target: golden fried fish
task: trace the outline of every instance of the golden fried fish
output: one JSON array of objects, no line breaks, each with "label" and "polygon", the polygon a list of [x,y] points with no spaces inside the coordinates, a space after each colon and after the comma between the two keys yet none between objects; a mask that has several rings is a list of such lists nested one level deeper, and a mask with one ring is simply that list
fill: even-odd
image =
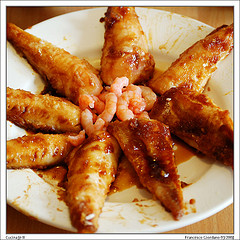
[{"label": "golden fried fish", "polygon": [[7,23],[7,40],[18,50],[39,73],[60,95],[65,96],[74,103],[78,105],[79,94],[98,95],[102,89],[102,84],[98,76],[98,71],[84,59],[80,59],[66,51],[51,44],[23,30],[11,23]]},{"label": "golden fried fish", "polygon": [[7,141],[7,168],[14,168],[12,169],[21,168],[36,168],[41,169],[58,164],[64,160],[64,159],[74,147],[71,144],[68,139],[68,135],[60,134],[45,134],[40,133],[21,137]]},{"label": "golden fried fish", "polygon": [[101,78],[105,84],[110,85],[114,81],[116,77],[122,77],[124,76],[128,78],[130,83],[138,83],[146,81],[152,77],[155,64],[153,57],[148,51],[148,45],[146,37],[140,24],[134,7],[108,7],[105,17],[100,20],[105,22],[105,26],[104,45],[102,50],[101,67]]},{"label": "golden fried fish", "polygon": [[67,179],[68,177],[67,196],[66,201],[70,211],[70,215],[73,226],[77,228],[78,232],[83,233],[92,233],[98,230],[98,219],[111,185],[114,180],[117,169],[118,160],[120,153],[120,148],[115,138],[105,131],[99,131],[95,134],[91,135],[83,145],[81,145],[73,150],[66,159],[66,163],[68,164],[68,169]]},{"label": "golden fried fish", "polygon": [[172,147],[173,142],[168,127],[157,120],[139,119],[134,118],[134,119],[127,120],[122,122],[116,121],[110,124],[108,127],[109,132],[115,137],[124,153],[134,168],[139,177],[141,184],[149,190],[161,203],[166,209],[171,212],[175,220],[177,220],[181,218],[183,214],[183,198],[181,185],[174,160],[174,153]]},{"label": "golden fried fish", "polygon": [[203,39],[200,40],[183,52],[176,61],[174,61],[168,69],[162,74],[160,76],[154,77],[147,83],[149,87],[151,87],[153,91],[159,94],[162,94],[168,90],[173,87],[182,87],[199,92],[202,92],[207,82],[217,67],[217,64],[225,58],[229,54],[233,47],[233,24],[228,26],[224,25],[218,28],[213,31]]},{"label": "golden fried fish", "polygon": [[78,133],[81,129],[80,120],[81,112],[80,108],[69,101],[63,98],[51,96],[47,94],[45,95],[36,95],[26,91],[18,89],[14,89],[7,87],[7,119],[15,124],[28,130],[34,131],[38,131],[58,133],[71,132]]},{"label": "golden fried fish", "polygon": [[223,110],[216,106],[209,97],[204,94],[182,89],[173,88],[168,91],[157,99],[150,113],[150,117],[158,120],[169,126],[171,133],[177,136],[188,144],[211,158],[216,159],[227,165],[233,166],[233,123],[227,110]]}]

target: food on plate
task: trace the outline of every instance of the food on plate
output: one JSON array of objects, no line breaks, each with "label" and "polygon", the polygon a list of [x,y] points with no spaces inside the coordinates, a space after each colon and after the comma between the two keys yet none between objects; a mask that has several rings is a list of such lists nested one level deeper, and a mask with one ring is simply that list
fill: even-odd
[{"label": "food on plate", "polygon": [[[95,233],[98,229],[98,221],[106,198],[112,184],[112,193],[121,190],[121,177],[130,182],[130,174],[136,179],[127,186],[134,183],[149,190],[153,195],[177,221],[184,215],[183,193],[176,165],[172,139],[170,133],[176,135],[188,144],[210,157],[218,160],[233,168],[233,123],[227,111],[220,110],[208,97],[201,93],[218,63],[228,55],[233,47],[233,25],[220,27],[182,53],[165,73],[153,77],[155,65],[154,58],[148,51],[148,44],[134,7],[108,7],[104,17],[99,20],[105,23],[104,45],[102,51],[100,72],[85,60],[77,57],[25,31],[10,23],[7,26],[7,39],[28,61],[57,93],[58,97],[47,94],[37,95],[18,89],[7,88],[7,119],[17,125],[28,130],[42,132],[7,141],[7,169],[29,168],[42,169],[61,164],[66,167],[60,175],[64,177],[67,171],[66,197],[65,201],[69,209],[72,224],[79,233]],[[118,166],[118,160],[123,150],[124,157]],[[128,175],[123,174],[123,168],[128,169]],[[118,173],[119,179],[114,179]]]},{"label": "food on plate", "polygon": [[66,160],[68,167],[68,172],[67,176],[68,180],[67,187],[67,193],[66,202],[69,207],[71,220],[74,227],[81,233],[94,233],[98,228],[98,219],[111,185],[114,180],[117,169],[118,159],[120,155],[120,148],[115,138],[106,131],[98,131],[86,140],[86,142],[73,150],[69,155]]},{"label": "food on plate", "polygon": [[140,89],[141,87],[142,92],[142,96],[144,99],[146,103],[145,111],[150,111],[152,108],[154,104],[157,99],[157,95],[154,93],[152,89],[146,86],[143,86],[139,85]]},{"label": "food on plate", "polygon": [[139,177],[140,183],[150,191],[173,216],[175,220],[179,220],[183,214],[183,198],[181,185],[174,160],[174,153],[172,147],[173,142],[172,141],[169,129],[166,125],[156,120],[151,120],[142,118],[140,119],[133,118],[122,122],[116,121],[109,124],[108,130],[117,140],[125,155],[134,168]]},{"label": "food on plate", "polygon": [[228,110],[223,110],[214,104],[211,99],[204,94],[179,88],[173,88],[158,98],[150,113],[150,117],[158,120],[169,126],[171,133],[177,136],[188,144],[211,158],[216,159],[228,166],[233,166],[233,122],[229,115]]},{"label": "food on plate", "polygon": [[118,119],[123,121],[132,118],[136,117],[138,118],[142,117],[149,118],[146,110],[150,111],[153,105],[156,100],[156,94],[148,87],[144,86],[140,86],[133,84],[129,84],[129,81],[127,77],[123,77],[119,78],[116,78],[110,86],[105,86],[103,90],[100,95],[96,96],[92,96],[85,94],[81,95],[79,99],[79,105],[82,111],[81,116],[81,124],[85,131],[88,136],[97,131],[98,130],[104,130],[110,122],[114,119],[115,115]]},{"label": "food on plate", "polygon": [[13,139],[7,141],[7,169],[14,168],[12,169],[21,168],[34,168],[41,169],[61,163],[73,148],[72,144],[69,142],[68,135],[60,134],[45,134],[39,133],[37,134],[24,136]]},{"label": "food on plate", "polygon": [[152,88],[155,93],[162,94],[168,90],[173,87],[182,87],[199,92],[203,91],[205,86],[211,75],[217,68],[217,64],[225,58],[229,54],[233,47],[233,24],[228,26],[224,25],[218,28],[213,31],[203,39],[200,40],[194,44],[182,53],[177,60],[173,62],[169,68],[161,75],[148,81],[148,86]]},{"label": "food on plate", "polygon": [[111,191],[110,189],[109,195],[114,194],[112,193],[120,192],[129,188],[133,186],[137,186],[140,190],[140,188],[144,188],[141,183],[140,184],[139,178],[136,172],[131,164],[124,154],[123,153],[119,161],[117,172],[115,180],[111,186]]},{"label": "food on plate", "polygon": [[7,119],[15,124],[28,130],[35,131],[48,132],[57,133],[72,132],[77,133],[81,130],[80,120],[81,112],[80,108],[72,103],[66,99],[49,95],[50,94],[41,95],[33,94],[27,91],[22,90],[18,89],[14,89],[7,87]]},{"label": "food on plate", "polygon": [[102,84],[99,78],[97,70],[89,63],[84,59],[80,59],[66,51],[51,44],[21,29],[12,23],[7,23],[7,39],[28,61],[51,86],[59,94],[66,97],[74,103],[78,104],[79,95],[82,94],[98,95],[102,89]]},{"label": "food on plate", "polygon": [[138,116],[145,110],[146,106],[146,102],[142,95],[142,90],[139,86],[132,84],[131,84],[127,86],[125,90],[118,99],[117,105],[116,114],[119,120],[124,121]]},{"label": "food on plate", "polygon": [[105,21],[105,26],[104,45],[102,50],[101,65],[101,78],[105,84],[110,85],[114,81],[116,77],[127,77],[131,83],[138,83],[146,81],[152,77],[154,70],[155,63],[153,57],[148,51],[148,43],[135,11],[135,7],[108,7],[107,11],[101,21]]}]

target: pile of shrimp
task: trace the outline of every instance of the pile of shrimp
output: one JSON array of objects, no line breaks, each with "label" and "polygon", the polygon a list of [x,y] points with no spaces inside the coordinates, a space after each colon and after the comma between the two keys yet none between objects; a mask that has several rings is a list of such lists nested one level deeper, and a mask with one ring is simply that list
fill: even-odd
[{"label": "pile of shrimp", "polygon": [[93,96],[86,94],[82,94],[79,98],[79,106],[81,110],[81,123],[83,130],[76,136],[71,136],[70,139],[73,145],[80,145],[85,139],[85,133],[89,136],[95,132],[99,130],[106,130],[108,123],[110,123],[116,115],[118,120],[123,121],[133,118],[149,118],[148,113],[152,108],[155,101],[157,97],[155,93],[148,87],[129,84],[129,79],[126,77],[122,77],[120,78],[116,78],[110,86],[106,86],[101,93],[97,96]]}]

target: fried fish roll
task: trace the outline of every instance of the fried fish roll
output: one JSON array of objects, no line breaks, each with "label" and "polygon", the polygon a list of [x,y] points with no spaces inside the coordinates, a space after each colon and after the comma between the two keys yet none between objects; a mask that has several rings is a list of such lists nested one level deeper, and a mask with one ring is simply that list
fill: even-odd
[{"label": "fried fish roll", "polygon": [[102,84],[98,76],[98,71],[84,59],[80,59],[66,51],[51,44],[21,29],[13,24],[9,23],[7,25],[7,39],[16,49],[26,57],[28,61],[39,73],[57,92],[63,96],[65,96],[74,103],[78,105],[78,99],[80,94],[98,95],[102,89]]},{"label": "fried fish roll", "polygon": [[36,95],[24,90],[14,89],[7,87],[7,119],[15,124],[28,130],[59,133],[68,132],[73,132],[77,133],[81,130],[80,119],[81,112],[80,108],[69,101],[63,98],[51,96],[47,94],[45,95]]},{"label": "fried fish roll", "polygon": [[66,202],[69,207],[71,220],[74,227],[81,233],[92,233],[98,230],[98,219],[110,188],[111,183],[114,181],[117,168],[118,159],[120,154],[120,148],[115,138],[105,131],[98,131],[97,133],[88,138],[86,142],[73,150],[66,159],[68,166],[68,176],[67,174],[68,181]]},{"label": "fried fish roll", "polygon": [[224,111],[215,105],[210,98],[203,94],[187,91],[184,89],[173,88],[165,93],[164,95],[160,96],[154,105],[149,115],[151,118],[159,120],[169,126],[171,133],[177,136],[188,144],[211,158],[221,161],[225,165],[233,166],[233,123],[227,110]]},{"label": "fried fish roll", "polygon": [[47,134],[37,133],[39,134],[30,135],[21,137],[7,141],[7,168],[11,168],[15,169],[18,168],[36,168],[41,169],[49,167],[57,164],[63,161],[64,159],[74,147],[71,144],[68,139],[68,135],[60,134]]},{"label": "fried fish roll", "polygon": [[225,58],[229,54],[233,47],[233,24],[228,26],[224,25],[218,28],[213,31],[203,39],[200,40],[193,45],[182,53],[177,60],[173,62],[169,68],[161,75],[151,79],[148,83],[148,86],[152,88],[155,93],[162,94],[168,90],[173,87],[182,87],[199,92],[203,91],[206,84],[212,74],[217,68],[217,64]]},{"label": "fried fish roll", "polygon": [[120,122],[116,121],[110,124],[108,128],[109,132],[115,137],[124,153],[134,168],[139,177],[141,184],[149,190],[161,203],[166,209],[171,212],[175,220],[179,220],[183,214],[183,198],[181,185],[174,160],[174,153],[172,147],[173,144],[168,127],[162,123],[156,120],[149,120],[141,118],[143,119],[133,119]]},{"label": "fried fish roll", "polygon": [[108,7],[105,17],[101,18],[100,21],[105,22],[105,26],[104,45],[102,50],[101,67],[101,77],[105,84],[110,85],[116,77],[122,77],[124,76],[128,78],[130,83],[138,83],[149,80],[153,75],[155,64],[153,57],[148,51],[148,45],[147,40],[139,21],[134,7]]}]

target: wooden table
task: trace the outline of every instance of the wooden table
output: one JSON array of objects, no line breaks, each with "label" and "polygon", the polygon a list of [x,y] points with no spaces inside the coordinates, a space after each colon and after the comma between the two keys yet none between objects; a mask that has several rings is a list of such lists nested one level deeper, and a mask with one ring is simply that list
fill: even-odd
[{"label": "wooden table", "polygon": [[[42,21],[65,13],[90,8],[88,7],[7,7],[7,22],[12,22],[24,29]],[[198,20],[214,27],[217,27],[223,24],[229,24],[233,22],[233,7],[155,7],[155,8],[172,12],[187,16]],[[192,233],[233,233],[233,204],[218,213],[206,219],[194,224],[175,230],[168,232],[169,233],[181,233],[185,234]],[[65,231],[46,225],[28,217],[15,210],[11,207],[7,205],[7,233],[68,233]]]}]

